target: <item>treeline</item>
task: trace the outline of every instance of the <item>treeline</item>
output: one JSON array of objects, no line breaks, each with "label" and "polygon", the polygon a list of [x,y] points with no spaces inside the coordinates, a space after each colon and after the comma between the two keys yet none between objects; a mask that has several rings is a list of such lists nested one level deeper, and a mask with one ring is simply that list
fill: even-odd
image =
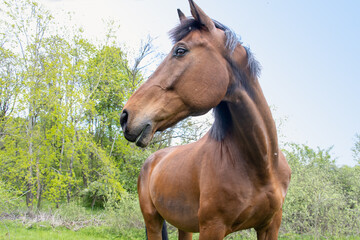
[{"label": "treeline", "polygon": [[141,150],[135,149],[122,138],[119,122],[119,115],[126,100],[143,79],[140,70],[140,62],[151,52],[151,41],[145,42],[134,64],[130,66],[125,52],[116,44],[111,25],[106,38],[102,44],[93,44],[82,35],[81,29],[67,29],[62,32],[54,31],[55,23],[50,13],[34,1],[3,1],[4,10],[1,23],[0,58],[0,173],[2,184],[26,197],[26,205],[31,209],[35,206],[40,209],[42,199],[46,199],[56,205],[65,200],[69,203],[74,196],[88,195],[92,206],[98,201],[102,201],[110,195],[117,200],[125,190],[124,185],[127,176],[133,172],[131,168],[140,168],[132,163],[132,159],[144,154]]},{"label": "treeline", "polygon": [[[3,2],[1,7],[0,38],[0,216],[10,213],[24,202],[28,212],[41,209],[43,202],[49,204],[54,208],[65,202],[69,203],[76,199],[83,199],[83,206],[112,208],[126,199],[128,194],[136,194],[136,184],[139,171],[143,162],[150,153],[160,148],[196,140],[208,127],[209,123],[200,123],[190,119],[182,122],[176,127],[157,135],[148,149],[142,150],[127,142],[122,136],[119,120],[119,115],[126,101],[144,79],[141,67],[152,52],[151,40],[144,42],[135,59],[131,60],[125,49],[118,44],[114,33],[115,27],[109,25],[108,33],[102,42],[96,44],[84,37],[81,29],[62,29],[57,27],[53,17],[36,2],[10,0]],[[360,223],[360,139],[358,135],[354,147],[354,160],[359,163],[353,167],[337,167],[331,153],[331,149],[312,149],[304,145],[288,144],[284,146],[286,155],[293,172],[289,190],[284,207],[281,234],[308,234],[317,238],[321,236],[337,236],[359,235]]]},{"label": "treeline", "polygon": [[335,163],[335,158],[331,156],[331,148],[327,149],[313,149],[305,145],[289,144],[286,147],[285,153],[290,166],[292,170],[292,177],[285,203],[283,211],[283,219],[281,231],[285,233],[307,234],[317,239],[321,237],[360,236],[360,136],[358,136],[353,149],[354,155],[354,160],[358,160],[358,164],[353,167],[346,166],[338,167]]},{"label": "treeline", "polygon": [[119,121],[119,115],[126,101],[144,79],[141,71],[152,58],[152,42],[151,37],[144,41],[134,59],[130,59],[125,49],[121,47],[116,37],[116,27],[110,22],[107,33],[102,42],[96,44],[85,38],[81,29],[72,29],[68,27],[59,27],[49,12],[36,2],[27,0],[22,1],[10,0],[2,2],[0,45],[0,175],[1,185],[25,197],[29,211],[35,207],[39,209],[44,199],[57,206],[64,201],[70,202],[73,197],[83,197],[91,207],[98,205],[102,206],[107,200],[118,201],[125,192],[135,193],[136,189],[137,175],[144,160],[153,150],[168,146],[176,139],[178,143],[191,141],[201,134],[204,127],[193,128],[194,121],[189,120],[181,123],[180,127],[170,129],[156,136],[150,148],[142,150],[129,143],[123,138]]}]

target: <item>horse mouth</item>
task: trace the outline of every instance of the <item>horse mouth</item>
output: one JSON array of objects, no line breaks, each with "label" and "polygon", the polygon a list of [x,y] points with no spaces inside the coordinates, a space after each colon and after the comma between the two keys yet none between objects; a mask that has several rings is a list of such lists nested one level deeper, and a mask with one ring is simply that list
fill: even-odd
[{"label": "horse mouth", "polygon": [[149,124],[147,124],[140,133],[138,137],[136,138],[135,143],[138,146],[143,148],[147,146],[149,143],[151,139],[150,132],[151,134],[151,125]]}]

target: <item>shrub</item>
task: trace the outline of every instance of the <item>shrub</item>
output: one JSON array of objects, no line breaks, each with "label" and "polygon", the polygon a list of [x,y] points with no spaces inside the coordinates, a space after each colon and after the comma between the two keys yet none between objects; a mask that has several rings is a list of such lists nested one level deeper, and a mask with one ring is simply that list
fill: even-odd
[{"label": "shrub", "polygon": [[107,216],[106,220],[108,225],[112,227],[113,230],[120,231],[125,229],[134,228],[144,228],[144,224],[137,195],[123,194],[122,199],[115,203],[108,202],[105,206],[106,206]]},{"label": "shrub", "polygon": [[[316,238],[332,236],[342,236],[359,234],[360,222],[360,209],[355,199],[354,192],[349,191],[349,186],[352,190],[356,184],[348,179],[341,178],[341,172],[335,164],[335,160],[331,158],[330,154],[331,148],[326,150],[320,149],[315,150],[303,145],[294,145],[290,145],[290,150],[286,151],[287,159],[292,169],[292,177],[283,209],[283,218],[281,232],[286,233],[306,234],[314,236]],[[350,186],[346,182],[351,182]]]},{"label": "shrub", "polygon": [[121,184],[117,181],[113,179],[100,179],[99,181],[95,181],[89,184],[89,186],[82,191],[80,195],[83,199],[85,206],[93,208],[96,207],[104,208],[106,203],[109,201],[112,203],[115,203],[121,200],[122,196],[125,192]]},{"label": "shrub", "polygon": [[0,180],[0,216],[4,215],[5,214],[9,215],[10,214],[15,215],[18,213],[21,203],[22,200],[19,192],[14,190],[10,187],[7,186],[4,182]]}]

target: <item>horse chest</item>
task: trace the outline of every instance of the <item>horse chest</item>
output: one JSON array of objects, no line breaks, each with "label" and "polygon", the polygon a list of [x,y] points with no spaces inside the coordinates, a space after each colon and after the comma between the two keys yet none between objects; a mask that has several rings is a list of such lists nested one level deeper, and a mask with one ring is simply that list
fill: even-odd
[{"label": "horse chest", "polygon": [[267,222],[281,207],[282,201],[282,196],[277,185],[276,181],[270,180],[263,183],[251,170],[244,171],[243,166],[230,163],[232,167],[219,165],[214,168],[204,168],[202,171],[200,184],[199,215],[199,219],[209,219],[213,216],[217,216],[222,215],[225,221],[235,229],[245,229],[263,222]]}]

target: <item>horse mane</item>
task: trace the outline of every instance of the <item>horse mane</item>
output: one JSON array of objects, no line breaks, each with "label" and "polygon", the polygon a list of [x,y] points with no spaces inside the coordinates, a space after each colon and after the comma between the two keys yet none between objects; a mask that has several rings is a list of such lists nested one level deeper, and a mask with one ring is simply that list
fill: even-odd
[{"label": "horse mane", "polygon": [[[240,86],[251,96],[254,96],[249,85],[250,81],[256,81],[259,76],[261,71],[261,67],[258,61],[256,60],[249,47],[243,46],[246,51],[248,60],[247,67],[251,76],[247,76],[243,70],[239,68],[235,62],[230,58],[238,44],[242,45],[241,38],[229,28],[216,20],[213,20],[215,27],[224,31],[226,39],[225,43],[225,47],[229,50],[230,54],[226,59],[230,65],[234,74],[236,80],[234,85],[229,87],[227,94],[229,94],[235,89]],[[232,123],[231,114],[230,115],[228,104],[222,100],[213,110],[213,114],[215,119],[210,131],[210,135],[215,139],[219,141],[223,140]],[[174,44],[187,36],[192,31],[204,29],[204,25],[193,18],[187,18],[169,32],[170,37]]]},{"label": "horse mane", "polygon": [[[193,18],[187,18],[187,19],[183,21],[177,26],[169,32],[170,37],[174,44],[179,41],[183,39],[185,37],[191,32],[195,30],[200,30],[204,28],[204,25]],[[215,20],[213,20],[214,23],[216,28],[223,30],[225,32],[226,40],[225,44],[226,46],[230,51],[232,53],[239,42],[241,44],[240,38],[230,29],[226,26],[219,22]]]}]

